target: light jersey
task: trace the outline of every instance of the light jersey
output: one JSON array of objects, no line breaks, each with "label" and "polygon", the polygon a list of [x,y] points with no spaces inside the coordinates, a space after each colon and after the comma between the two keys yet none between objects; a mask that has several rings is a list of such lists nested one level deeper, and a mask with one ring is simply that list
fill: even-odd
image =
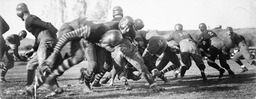
[{"label": "light jersey", "polygon": [[173,40],[177,42],[179,44],[181,40],[186,39],[193,39],[189,33],[185,31],[176,31],[172,33],[167,39],[167,41]]}]

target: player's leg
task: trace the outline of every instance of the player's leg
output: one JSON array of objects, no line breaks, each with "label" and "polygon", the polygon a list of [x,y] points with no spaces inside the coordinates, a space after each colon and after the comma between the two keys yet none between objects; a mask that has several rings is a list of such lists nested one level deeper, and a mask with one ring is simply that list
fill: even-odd
[{"label": "player's leg", "polygon": [[239,43],[240,49],[240,51],[243,56],[249,64],[256,66],[256,61],[252,59],[252,57],[248,50],[248,46],[244,43],[246,42],[241,42]]},{"label": "player's leg", "polygon": [[106,54],[111,52],[108,52],[104,49],[96,46],[95,48],[96,50],[97,58],[97,62],[98,66],[95,73],[96,73],[95,78],[94,76],[94,81],[92,82],[92,86],[97,87],[101,86],[100,82],[99,84],[101,78],[102,78],[109,68],[110,68],[107,61],[106,62],[107,58],[110,58],[112,59],[110,55],[110,57],[106,56],[108,55]]},{"label": "player's leg", "polygon": [[[55,79],[59,76],[60,76],[67,70],[73,66],[79,63],[84,60],[84,52],[81,47],[79,43],[79,41],[74,41],[76,42],[72,42],[72,46],[73,44],[72,50],[71,57],[68,58],[63,60],[63,62],[58,66],[57,67],[57,68],[53,70],[51,74],[46,78],[46,80],[45,84],[48,85],[52,86],[54,83],[54,79]],[[77,45],[76,46],[76,47],[73,46]]]},{"label": "player's leg", "polygon": [[[95,74],[95,69],[96,69],[98,65],[97,64],[97,58],[95,49],[94,44],[90,43],[86,43],[86,41],[85,40],[81,40],[82,45],[84,53],[84,59],[86,59],[87,63],[88,63],[86,69],[83,71],[82,71],[84,75],[84,82],[86,86],[84,89],[84,92],[91,92],[91,86],[90,84],[92,80],[93,76],[94,72]],[[76,53],[76,55],[75,58],[77,55]]]},{"label": "player's leg", "polygon": [[226,60],[227,59],[225,54],[220,51],[219,57],[220,65],[227,70],[230,76],[233,77],[235,75],[233,71],[231,70],[229,65]]},{"label": "player's leg", "polygon": [[8,53],[8,49],[7,48],[5,52],[2,61],[3,59],[3,67],[2,65],[3,68],[2,69],[0,79],[1,77],[0,81],[6,81],[5,78],[5,76],[8,70],[14,67],[14,57]]},{"label": "player's leg", "polygon": [[[157,66],[157,69],[160,70],[161,74],[160,73],[159,78],[161,78],[163,80],[168,82],[167,78],[164,76],[164,74],[172,70],[174,70],[180,67],[180,63],[177,55],[175,54],[177,53],[172,52],[170,48],[171,47],[167,47],[164,53],[163,54],[162,60],[161,60]],[[166,67],[165,69],[165,67],[170,61],[174,64],[170,64],[172,65]]]},{"label": "player's leg", "polygon": [[145,64],[144,65],[144,61],[143,59],[139,53],[140,52],[136,52],[132,57],[125,56],[125,59],[130,63],[140,72],[142,77],[145,78],[148,83],[149,83],[150,87],[151,88],[155,91],[159,91],[164,90],[164,88],[158,87],[154,81],[152,77]]},{"label": "player's leg", "polygon": [[199,69],[201,73],[201,75],[203,79],[203,81],[206,81],[207,79],[205,73],[205,69],[206,67],[203,61],[202,57],[199,52],[198,53],[192,54],[191,55],[192,59],[193,59]]},{"label": "player's leg", "polygon": [[34,57],[28,61],[26,66],[27,72],[27,80],[26,87],[28,87],[32,85],[34,80],[35,74],[36,69],[38,65],[38,56],[36,51],[34,54]]},{"label": "player's leg", "polygon": [[221,78],[223,75],[225,71],[224,69],[219,66],[219,65],[215,63],[215,58],[216,60],[217,56],[220,52],[220,50],[213,46],[210,46],[209,51],[210,56],[209,56],[207,61],[208,65],[216,69],[220,72],[219,78]]},{"label": "player's leg", "polygon": [[[110,73],[113,73],[113,69],[116,73],[117,75],[118,73],[118,78],[124,83],[126,90],[130,90],[131,88],[128,82],[128,79],[126,78],[125,71],[125,66],[127,63],[127,62],[124,57],[123,53],[120,51],[120,47],[117,47],[115,51],[111,53],[112,55],[113,61],[114,59],[113,64],[113,68]],[[111,80],[114,80],[113,76],[111,79]],[[114,83],[109,83],[112,84]],[[112,82],[114,81],[110,81]]]},{"label": "player's leg", "polygon": [[[166,51],[168,51],[166,53],[169,60],[169,61],[173,63],[174,64],[170,66],[165,70],[167,70],[171,71],[169,70],[175,70],[175,75],[173,76],[177,76],[179,72],[178,72],[182,62],[180,60],[179,55],[178,57],[177,53],[173,52],[170,47],[167,47]],[[164,72],[163,73],[169,72],[167,71],[166,71]],[[164,71],[164,70],[161,70],[163,71]]]},{"label": "player's leg", "polygon": [[180,53],[182,62],[186,65],[184,66],[182,66],[180,72],[181,80],[184,76],[186,71],[190,68],[192,64],[191,61],[191,56],[190,58],[191,54],[192,53],[186,52],[182,52]]}]

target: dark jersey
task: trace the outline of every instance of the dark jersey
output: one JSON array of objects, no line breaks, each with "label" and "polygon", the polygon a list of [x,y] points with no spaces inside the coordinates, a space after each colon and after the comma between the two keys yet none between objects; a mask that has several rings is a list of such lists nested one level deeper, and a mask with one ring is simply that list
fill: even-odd
[{"label": "dark jersey", "polygon": [[42,31],[45,30],[47,30],[53,34],[56,35],[57,30],[51,23],[42,21],[41,19],[34,15],[29,15],[25,21],[25,29],[26,27],[27,31],[31,32],[37,39],[38,34]]},{"label": "dark jersey", "polygon": [[0,35],[1,35],[8,31],[9,30],[9,26],[6,22],[1,16],[0,14]]},{"label": "dark jersey", "polygon": [[[214,32],[209,30],[207,30],[203,32],[199,35],[199,46],[197,47],[204,48],[202,49],[207,50],[211,45],[210,39],[213,37],[216,37],[218,35]],[[205,42],[205,44],[202,44],[202,42]]]},{"label": "dark jersey", "polygon": [[172,40],[177,41],[175,42],[179,44],[180,41],[184,39],[193,39],[190,34],[184,31],[176,31],[172,33],[166,40],[168,41]]},{"label": "dark jersey", "polygon": [[213,37],[216,37],[218,35],[214,32],[209,30],[205,30],[207,31],[201,33],[199,37],[200,38],[202,38],[204,40],[209,40]]},{"label": "dark jersey", "polygon": [[[100,38],[101,40],[102,35],[104,35],[108,30],[115,29],[117,28],[118,22],[112,22],[100,23],[96,23],[92,21],[89,21],[85,19],[79,22],[75,22],[80,20],[75,20],[71,22],[67,23],[71,26],[69,27],[73,27],[74,31],[66,33],[63,34],[63,35],[59,40],[55,47],[54,51],[59,52],[65,44],[69,41],[76,40],[85,39],[90,42],[93,43],[99,43]],[[67,24],[64,24],[65,27],[67,27]]]},{"label": "dark jersey", "polygon": [[238,34],[233,32],[233,33],[229,35],[232,42],[233,43],[238,46],[238,45],[241,41],[245,41],[245,38],[243,36],[239,35]]},{"label": "dark jersey", "polygon": [[19,35],[15,34],[14,34],[7,36],[6,41],[10,43],[10,44],[14,44],[15,46],[19,46],[20,44],[20,39]]},{"label": "dark jersey", "polygon": [[[94,36],[92,37],[94,38],[87,38],[90,39],[90,42],[98,42],[101,37],[101,34],[103,34],[107,31],[106,30],[114,29],[118,29],[118,23],[120,22],[113,21],[102,23],[97,22],[99,23],[97,23],[94,21],[87,20],[86,18],[80,18],[76,19],[70,22],[64,24],[60,29],[61,32],[63,28],[64,29],[67,28],[67,24],[70,29],[71,27],[71,30],[74,30],[79,29],[83,27],[88,26],[90,27],[90,35]],[[64,33],[62,34],[58,34],[61,35],[66,34]]]}]

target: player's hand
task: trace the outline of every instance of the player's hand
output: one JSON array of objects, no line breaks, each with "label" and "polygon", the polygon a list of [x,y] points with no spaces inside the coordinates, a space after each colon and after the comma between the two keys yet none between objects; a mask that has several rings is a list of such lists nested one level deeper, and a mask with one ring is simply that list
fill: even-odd
[{"label": "player's hand", "polygon": [[157,92],[160,91],[164,91],[165,89],[156,85],[156,83],[154,83],[150,85],[150,87],[153,91]]}]

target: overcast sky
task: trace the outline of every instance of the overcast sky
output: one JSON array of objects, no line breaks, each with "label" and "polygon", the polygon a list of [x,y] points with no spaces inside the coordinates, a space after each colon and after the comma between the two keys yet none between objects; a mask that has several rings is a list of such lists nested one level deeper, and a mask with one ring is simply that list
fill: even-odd
[{"label": "overcast sky", "polygon": [[[122,7],[124,11],[124,15],[128,15],[133,17],[134,19],[139,18],[143,20],[145,24],[145,29],[171,30],[173,30],[173,28],[176,23],[180,23],[184,25],[184,29],[198,29],[198,24],[203,22],[207,24],[211,29],[218,25],[222,25],[224,29],[227,26],[231,26],[235,28],[239,28],[256,27],[256,0],[113,0],[112,7],[118,5]],[[20,30],[24,29],[24,23],[16,15],[15,8],[18,3],[23,2],[27,3],[29,7],[31,13],[36,15],[40,17],[41,19],[51,21],[54,19],[47,19],[42,16],[42,9],[44,9],[47,0],[0,0],[0,7],[1,5],[0,13],[3,18],[7,21],[11,28],[4,36],[14,33],[18,33]],[[112,19],[112,11],[109,15],[109,20]],[[61,26],[55,26],[58,28]],[[32,37],[31,35],[28,37]]]},{"label": "overcast sky", "polygon": [[140,18],[146,23],[146,28],[165,30],[173,29],[173,26],[177,23],[182,23],[185,29],[198,29],[198,24],[202,22],[206,23],[208,25],[212,28],[218,25],[223,25],[223,27],[230,26],[237,28],[256,27],[256,0],[115,0],[114,5],[119,5],[123,7],[125,15],[129,15],[135,18]]}]

